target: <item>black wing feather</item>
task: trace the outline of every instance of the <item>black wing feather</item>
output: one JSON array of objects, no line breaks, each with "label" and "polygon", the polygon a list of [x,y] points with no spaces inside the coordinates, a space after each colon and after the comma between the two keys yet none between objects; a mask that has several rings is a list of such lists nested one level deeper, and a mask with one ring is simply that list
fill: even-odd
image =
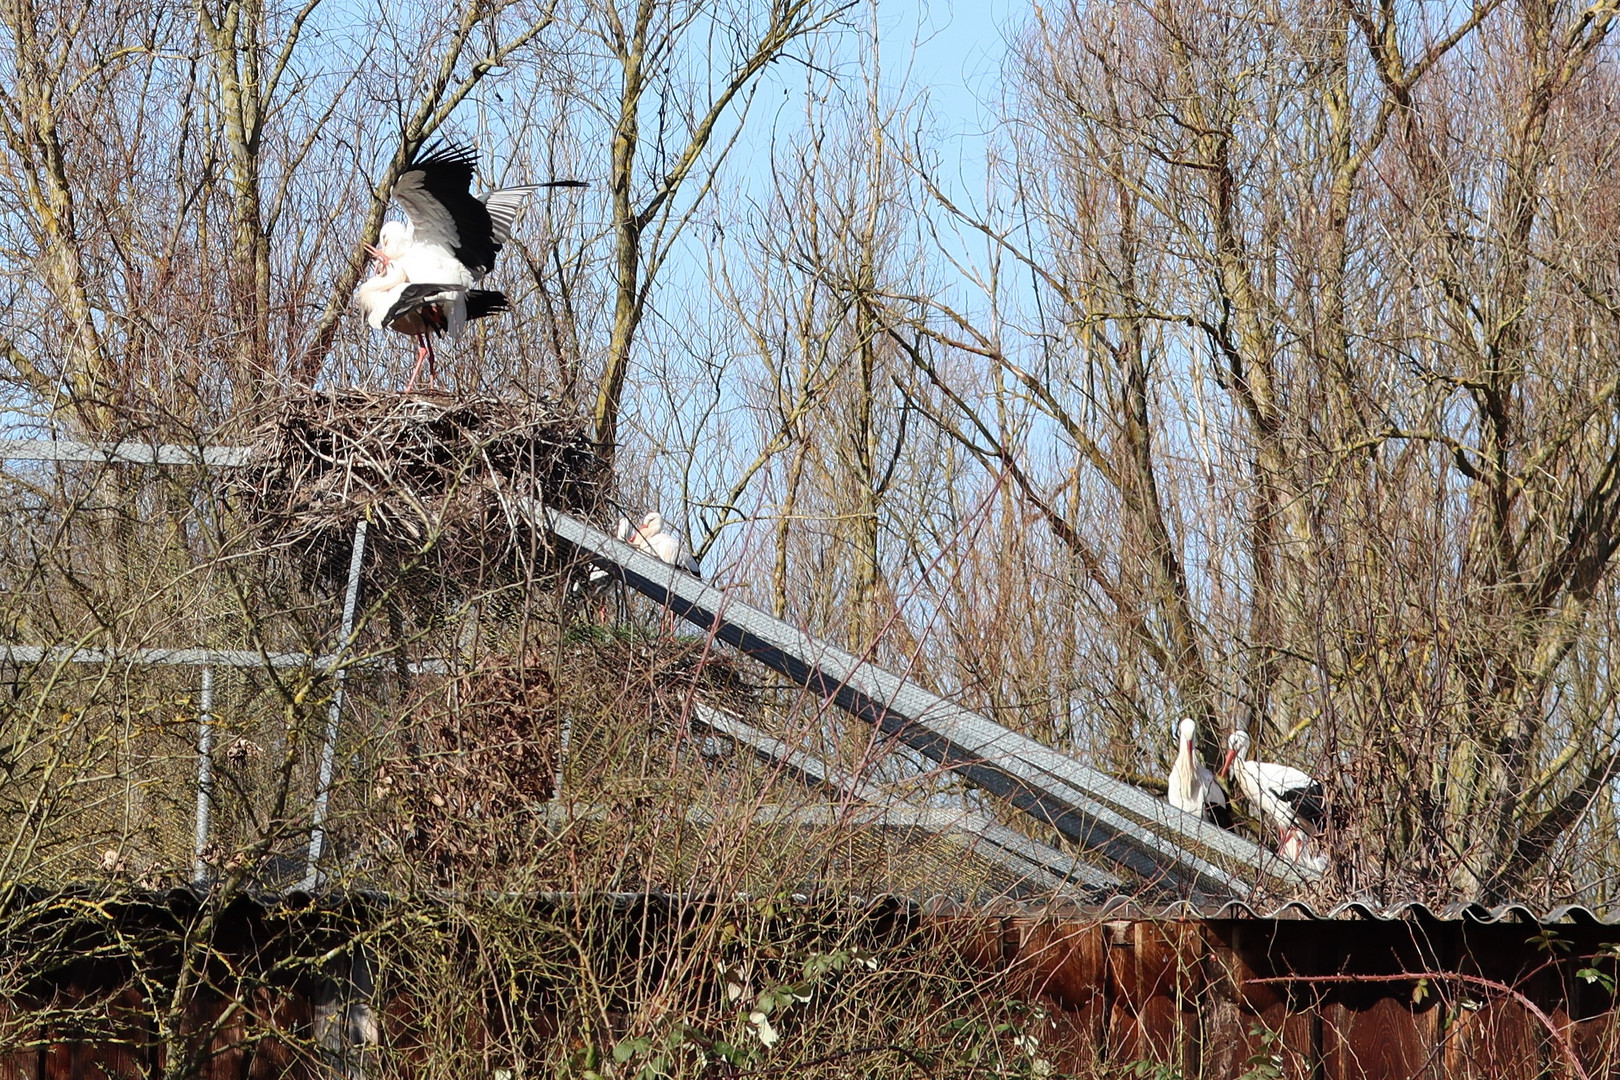
[{"label": "black wing feather", "polygon": [[[408,284],[384,317],[384,324],[389,325],[414,311],[440,303],[454,301],[461,291],[458,287],[444,284]],[[467,321],[510,310],[509,300],[499,291],[474,289],[467,292],[465,296]]]},{"label": "black wing feather", "polygon": [[1293,807],[1297,818],[1313,835],[1318,834],[1325,828],[1327,815],[1325,791],[1320,781],[1312,780],[1310,784],[1300,787],[1287,789],[1277,793],[1279,800]]},{"label": "black wing feather", "polygon": [[489,272],[501,245],[494,240],[494,231],[489,212],[482,199],[471,193],[476,167],[476,151],[470,146],[440,141],[421,151],[405,171],[421,171],[421,188],[442,205],[455,223],[459,244],[452,250],[455,257],[473,273],[475,279]]},{"label": "black wing feather", "polygon": [[441,301],[452,300],[459,290],[454,286],[442,284],[409,284],[401,292],[397,299],[384,316],[384,325],[390,325],[399,319],[417,310]]}]

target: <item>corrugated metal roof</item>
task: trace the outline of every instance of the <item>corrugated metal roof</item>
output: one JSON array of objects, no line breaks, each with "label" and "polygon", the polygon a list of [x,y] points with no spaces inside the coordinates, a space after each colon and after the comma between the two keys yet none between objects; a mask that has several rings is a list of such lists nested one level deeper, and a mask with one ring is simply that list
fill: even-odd
[{"label": "corrugated metal roof", "polygon": [[1088,920],[1167,921],[1181,920],[1286,921],[1342,922],[1347,921],[1417,921],[1527,924],[1593,924],[1620,927],[1620,909],[1601,912],[1577,903],[1538,908],[1518,901],[1489,906],[1476,902],[1457,901],[1436,906],[1419,901],[1404,901],[1386,904],[1366,899],[1352,899],[1321,909],[1301,900],[1292,900],[1270,907],[1235,900],[1213,903],[1178,901],[1163,905],[1148,904],[1135,897],[1117,895],[1097,903],[1078,902],[1062,896],[1041,904],[1027,901],[999,901],[977,908],[943,897],[923,902],[927,910],[955,910],[961,913],[995,912]]},{"label": "corrugated metal roof", "polygon": [[1333,921],[1357,919],[1382,921],[1407,920],[1468,921],[1482,923],[1512,922],[1534,924],[1592,922],[1620,926],[1620,910],[1600,914],[1582,905],[1568,904],[1537,910],[1520,902],[1489,906],[1475,902],[1454,902],[1435,907],[1419,901],[1405,901],[1387,905],[1361,900],[1347,900],[1320,912],[1303,901],[1289,901],[1274,908],[1257,910],[1240,901],[1229,902],[1212,911],[1205,911],[1200,917],[1214,919],[1299,919],[1317,921]]},{"label": "corrugated metal roof", "polygon": [[[1601,913],[1583,905],[1567,904],[1538,909],[1520,902],[1491,906],[1463,901],[1436,906],[1414,901],[1384,905],[1364,900],[1348,901],[1320,910],[1298,900],[1263,909],[1238,901],[1202,906],[1184,901],[1156,907],[1122,895],[1100,902],[1085,902],[1066,895],[1043,901],[1004,898],[982,903],[967,903],[948,895],[924,899],[890,893],[868,896],[795,893],[784,899],[798,907],[861,911],[884,910],[931,917],[1017,917],[1091,923],[1110,921],[1460,922],[1479,924],[1620,926],[1620,910]],[[753,901],[761,898],[742,893],[726,896],[655,891],[577,892],[541,891],[521,897],[538,904],[570,905],[585,902],[625,908]],[[330,909],[391,904],[391,896],[371,889],[328,890],[316,893],[296,890],[246,889],[238,898],[268,910]],[[130,902],[191,908],[209,894],[206,886],[191,884],[165,889],[120,891]],[[57,887],[22,886],[23,896],[40,900],[68,894],[107,896],[108,882],[84,882]],[[454,893],[415,893],[412,900],[456,901]]]}]

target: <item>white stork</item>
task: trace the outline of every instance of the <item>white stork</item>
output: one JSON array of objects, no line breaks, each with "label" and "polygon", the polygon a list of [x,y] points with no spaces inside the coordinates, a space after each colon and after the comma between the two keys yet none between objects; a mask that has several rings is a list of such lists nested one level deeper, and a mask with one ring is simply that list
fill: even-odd
[{"label": "white stork", "polygon": [[[362,283],[356,291],[354,300],[369,325],[377,329],[391,329],[414,338],[419,344],[417,359],[405,389],[413,390],[425,359],[429,365],[429,382],[434,383],[432,336],[448,333],[456,336],[466,321],[509,310],[507,298],[500,292],[429,283],[417,284],[409,281],[403,267],[395,262]],[[382,264],[380,253],[370,248]]]},{"label": "white stork", "polygon": [[1235,776],[1239,786],[1255,809],[1279,830],[1279,853],[1296,861],[1317,861],[1307,854],[1309,840],[1320,836],[1327,823],[1327,810],[1325,793],[1322,783],[1301,770],[1280,764],[1246,760],[1252,742],[1247,731],[1240,729],[1229,735],[1227,754],[1218,775],[1225,776],[1236,763]]},{"label": "white stork", "polygon": [[[561,181],[499,189],[477,197],[471,193],[476,157],[475,149],[441,141],[416,154],[392,187],[389,197],[403,208],[409,220],[384,223],[377,248],[370,249],[386,273],[398,269],[412,286],[432,286],[438,295],[433,303],[443,316],[443,331],[457,337],[466,320],[477,317],[471,307],[475,284],[491,271],[497,254],[509,238],[514,219],[528,193],[547,187],[583,187],[582,181]],[[428,362],[431,382],[434,357],[430,340],[424,334],[412,385],[424,359]],[[506,310],[504,296],[497,310]]]},{"label": "white stork", "polygon": [[463,280],[468,287],[488,275],[502,246],[509,240],[515,216],[529,194],[546,188],[585,187],[584,181],[568,180],[506,187],[475,196],[471,192],[477,154],[473,148],[440,141],[422,152],[400,174],[389,194],[404,210],[409,220],[385,222],[379,237],[379,246],[388,259],[404,262],[410,281]]},{"label": "white stork", "polygon": [[1197,726],[1192,718],[1184,718],[1179,724],[1177,754],[1168,778],[1168,802],[1181,810],[1204,817],[1223,828],[1231,828],[1232,820],[1225,793],[1210,770],[1198,756],[1195,743]]},{"label": "white stork", "polygon": [[628,542],[633,546],[695,576],[701,576],[697,561],[681,537],[667,528],[663,518],[657,510],[646,513],[639,526],[632,531],[628,527],[628,522],[621,518],[621,540],[629,532]]},{"label": "white stork", "polygon": [[[577,589],[581,594],[598,592],[609,584],[613,575],[607,568],[601,565],[591,565],[584,585],[577,584]],[[646,550],[638,532],[634,540],[632,540],[632,527],[628,519],[620,516],[615,536],[619,541],[631,544],[639,549]]]}]

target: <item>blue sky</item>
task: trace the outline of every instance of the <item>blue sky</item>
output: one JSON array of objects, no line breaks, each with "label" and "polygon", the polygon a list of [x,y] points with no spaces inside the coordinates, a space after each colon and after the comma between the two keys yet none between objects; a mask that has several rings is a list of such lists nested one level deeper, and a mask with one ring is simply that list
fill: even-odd
[{"label": "blue sky", "polygon": [[977,114],[977,100],[993,97],[1005,48],[1005,37],[1016,18],[1029,9],[1029,4],[1010,0],[879,0],[879,20],[883,48],[891,63],[898,63],[911,53],[910,82],[915,86],[926,87],[941,118],[952,116],[959,118],[965,133],[983,129]]},{"label": "blue sky", "polygon": [[[652,481],[666,514],[689,499],[702,501],[715,494],[702,482],[688,490],[680,475],[691,463],[682,437],[660,446],[663,437],[694,422],[692,414],[677,420],[693,403],[676,392],[674,400],[665,395],[708,344],[721,349],[732,339],[731,314],[710,291],[716,245],[708,221],[738,218],[735,195],[741,193],[762,206],[772,189],[771,157],[791,158],[804,121],[806,78],[804,67],[789,63],[770,68],[750,109],[746,125],[725,169],[732,192],[711,201],[675,248],[655,290],[655,324],[643,337],[644,357],[634,372],[628,409],[637,415],[655,458]],[[910,110],[908,124],[921,126],[938,182],[962,205],[981,204],[985,193],[985,149],[993,134],[1007,41],[1032,9],[1028,0],[875,0],[880,82],[889,102],[920,103],[920,109]],[[844,79],[845,92],[858,96],[874,0],[860,0],[842,16],[847,27],[829,54],[819,50],[813,59],[820,69],[832,65]],[[704,525],[676,510],[672,516],[698,541],[705,537]],[[726,380],[720,380],[722,414],[742,406]],[[974,309],[976,291],[964,280],[962,293],[951,302]],[[713,429],[704,438],[728,439],[729,421],[710,419]],[[728,531],[718,558],[747,532],[747,525]],[[930,267],[931,278],[952,274],[946,263]],[[691,355],[666,356],[669,345],[692,349]],[[978,262],[982,247],[962,254]],[[710,476],[724,488],[732,478]]]}]

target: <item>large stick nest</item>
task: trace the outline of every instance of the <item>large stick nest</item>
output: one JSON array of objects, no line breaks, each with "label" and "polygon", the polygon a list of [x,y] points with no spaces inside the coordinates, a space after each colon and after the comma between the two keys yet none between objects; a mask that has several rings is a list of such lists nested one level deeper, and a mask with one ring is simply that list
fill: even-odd
[{"label": "large stick nest", "polygon": [[395,580],[401,572],[424,572],[471,588],[516,570],[542,572],[554,561],[550,542],[515,510],[512,500],[524,496],[565,511],[590,515],[605,497],[610,474],[581,417],[550,402],[340,391],[329,393],[304,390],[289,395],[253,436],[262,463],[243,474],[244,506],[266,546],[295,553],[307,575],[328,580],[346,577],[356,523],[366,517],[365,578],[376,585]]}]

